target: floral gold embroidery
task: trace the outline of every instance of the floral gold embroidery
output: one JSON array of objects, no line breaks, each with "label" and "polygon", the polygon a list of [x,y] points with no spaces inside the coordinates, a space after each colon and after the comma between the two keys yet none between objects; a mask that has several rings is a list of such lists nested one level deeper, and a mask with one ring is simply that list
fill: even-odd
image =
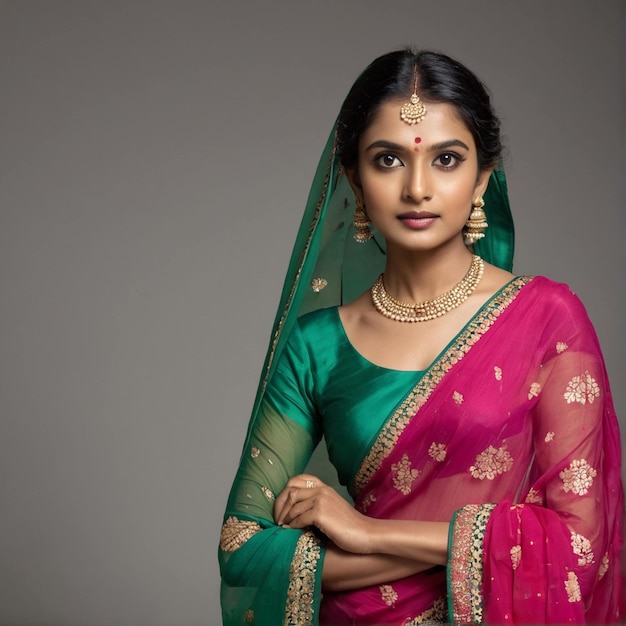
[{"label": "floral gold embroidery", "polygon": [[513,459],[507,450],[505,445],[497,449],[490,445],[486,450],[476,456],[476,464],[470,467],[469,471],[474,478],[493,480],[496,476],[508,471],[513,467]]},{"label": "floral gold embroidery", "polygon": [[545,437],[544,441],[547,443],[552,442],[554,439],[555,433],[551,431],[545,435]]},{"label": "floral gold embroidery", "polygon": [[314,623],[314,603],[315,575],[319,559],[321,554],[320,541],[311,531],[304,531],[298,540],[290,568],[290,581],[287,593],[287,602],[283,626],[307,626]]},{"label": "floral gold embroidery", "polygon": [[322,290],[328,285],[328,281],[326,279],[322,278],[314,278],[311,282],[311,287],[314,292],[318,293]]},{"label": "floral gold embroidery", "polygon": [[514,301],[521,289],[534,279],[528,276],[521,276],[505,286],[489,305],[483,309],[473,318],[439,359],[428,370],[390,418],[386,422],[369,452],[364,459],[354,478],[352,488],[353,495],[357,495],[364,487],[393,449],[398,439],[415,414],[427,401],[433,391],[452,367],[468,353],[471,349],[491,327],[508,306]]},{"label": "floral gold embroidery", "polygon": [[443,624],[448,623],[448,619],[446,602],[444,598],[438,598],[433,604],[433,606],[414,618],[406,618],[402,625],[403,626],[416,626],[430,624]]},{"label": "floral gold embroidery", "polygon": [[243,545],[255,534],[261,531],[261,527],[258,523],[251,521],[241,520],[231,515],[225,522],[222,527],[220,541],[220,548],[226,552],[233,552]]},{"label": "floral gold embroidery", "polygon": [[398,599],[398,595],[391,585],[380,585],[379,589],[381,593],[381,596],[384,602],[388,606],[393,606],[397,599]]},{"label": "floral gold embroidery", "polygon": [[251,449],[251,457],[253,458],[257,458],[260,454],[260,450],[257,448],[253,446]]},{"label": "floral gold embroidery", "polygon": [[500,367],[496,366],[494,368],[494,372],[495,378],[496,380],[501,381],[502,379],[502,370]]},{"label": "floral gold embroidery", "polygon": [[568,404],[577,402],[583,405],[587,403],[592,404],[596,398],[600,397],[600,390],[598,384],[588,371],[580,376],[576,376],[570,381],[564,394],[564,398]]},{"label": "floral gold embroidery", "polygon": [[580,588],[577,576],[574,572],[568,572],[568,578],[565,582],[565,587],[569,602],[571,603],[581,601],[581,595]]},{"label": "floral gold embroidery", "polygon": [[363,500],[360,506],[360,508],[362,512],[366,512],[367,510],[373,502],[376,502],[376,497],[374,493],[370,492]]},{"label": "floral gold embroidery", "polygon": [[593,483],[593,479],[597,476],[597,471],[584,459],[578,459],[571,462],[569,467],[558,474],[562,480],[564,485],[564,491],[567,492],[571,491],[578,495],[583,495],[587,494],[589,489]]},{"label": "floral gold embroidery", "polygon": [[566,350],[568,349],[568,344],[564,342],[557,342],[556,346],[556,350],[558,354],[560,354]]},{"label": "floral gold embroidery", "polygon": [[543,504],[543,498],[535,488],[531,488],[528,493],[525,499],[525,502],[531,504]]},{"label": "floral gold embroidery", "polygon": [[245,612],[244,617],[244,622],[252,624],[254,621],[254,612],[250,609]]},{"label": "floral gold embroidery", "polygon": [[512,565],[513,570],[517,569],[521,560],[522,549],[520,545],[515,545],[510,550],[510,554]]},{"label": "floral gold embroidery", "polygon": [[272,502],[275,500],[275,496],[273,492],[268,488],[266,487],[262,487],[261,489],[263,493],[268,500]]},{"label": "floral gold embroidery", "polygon": [[445,460],[447,452],[446,445],[444,444],[438,444],[434,442],[430,445],[428,453],[431,458],[438,462],[442,462]]},{"label": "floral gold embroidery", "polygon": [[608,553],[605,553],[602,558],[600,566],[598,572],[598,579],[600,579],[605,575],[609,568],[609,562]]},{"label": "floral gold embroidery", "polygon": [[581,566],[593,563],[594,561],[594,557],[590,541],[582,535],[572,532],[571,535],[571,543],[574,554],[578,556],[578,565]]},{"label": "floral gold embroidery", "polygon": [[456,391],[453,394],[453,399],[455,403],[459,405],[463,403],[464,398],[462,394],[460,392]]},{"label": "floral gold embroidery", "polygon": [[531,384],[530,389],[528,393],[528,399],[530,400],[534,397],[538,397],[541,391],[541,386],[539,383],[535,382]]},{"label": "floral gold embroidery", "polygon": [[427,397],[421,394],[418,394],[414,396],[410,396],[405,400],[406,404],[406,408],[407,414],[411,416],[415,414],[422,405],[425,401],[426,403]]},{"label": "floral gold embroidery", "polygon": [[414,468],[412,470],[410,460],[407,454],[404,454],[399,462],[392,465],[393,479],[394,487],[407,496],[411,491],[411,484],[421,473],[418,469]]}]

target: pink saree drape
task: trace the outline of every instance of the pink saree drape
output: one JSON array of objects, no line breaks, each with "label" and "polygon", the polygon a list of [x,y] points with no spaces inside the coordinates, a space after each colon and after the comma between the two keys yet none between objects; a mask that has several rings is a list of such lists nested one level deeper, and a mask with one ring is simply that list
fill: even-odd
[{"label": "pink saree drape", "polygon": [[449,566],[354,592],[325,594],[322,605],[321,624],[421,624],[427,622],[480,623],[613,623],[625,619],[619,608],[622,501],[619,431],[599,344],[582,304],[566,286],[539,277],[516,279],[483,309],[437,360],[385,424],[355,478],[356,507],[368,515],[380,518],[451,521]]}]

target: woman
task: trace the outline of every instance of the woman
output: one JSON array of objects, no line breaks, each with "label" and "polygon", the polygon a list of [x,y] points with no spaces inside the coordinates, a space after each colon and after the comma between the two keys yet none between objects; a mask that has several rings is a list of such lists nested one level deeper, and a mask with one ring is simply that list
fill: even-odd
[{"label": "woman", "polygon": [[[497,170],[501,157],[499,124],[483,85],[468,69],[443,54],[402,50],[379,57],[360,76],[348,94],[319,165],[292,258],[238,473],[230,494],[220,541],[224,624],[420,624],[425,622],[488,623],[608,623],[621,621],[619,564],[622,509],[619,433],[599,344],[582,304],[567,287],[544,278],[512,275],[513,230],[503,173]],[[354,499],[354,507],[317,477],[302,472],[322,435],[340,479]]]}]

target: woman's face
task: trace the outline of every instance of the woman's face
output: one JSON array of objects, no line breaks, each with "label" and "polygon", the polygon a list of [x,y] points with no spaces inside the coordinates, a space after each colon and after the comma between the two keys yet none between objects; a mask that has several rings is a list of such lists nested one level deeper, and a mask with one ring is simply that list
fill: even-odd
[{"label": "woman's face", "polygon": [[359,139],[358,168],[348,173],[355,193],[365,206],[368,216],[390,246],[423,251],[450,244],[457,245],[462,242],[462,230],[471,210],[472,200],[484,193],[491,170],[479,171],[476,145],[470,131],[458,115],[454,106],[446,103],[426,103],[427,113],[423,120],[411,127],[400,119],[400,109],[404,101],[393,100],[383,104],[375,118]]}]

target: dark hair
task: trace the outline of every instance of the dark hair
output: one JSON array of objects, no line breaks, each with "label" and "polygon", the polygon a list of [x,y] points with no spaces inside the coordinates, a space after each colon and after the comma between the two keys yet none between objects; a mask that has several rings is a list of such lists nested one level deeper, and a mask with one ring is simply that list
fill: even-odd
[{"label": "dark hair", "polygon": [[413,93],[415,78],[415,67],[417,72],[417,91],[421,101],[452,104],[472,134],[477,147],[479,165],[481,169],[495,166],[502,157],[502,145],[500,135],[500,123],[491,105],[489,94],[481,81],[466,67],[447,55],[430,51],[415,52],[409,48],[388,53],[375,59],[359,76],[344,101],[338,119],[336,147],[343,167],[349,168],[357,164],[359,138],[375,116],[382,104],[391,99],[408,98]]}]

